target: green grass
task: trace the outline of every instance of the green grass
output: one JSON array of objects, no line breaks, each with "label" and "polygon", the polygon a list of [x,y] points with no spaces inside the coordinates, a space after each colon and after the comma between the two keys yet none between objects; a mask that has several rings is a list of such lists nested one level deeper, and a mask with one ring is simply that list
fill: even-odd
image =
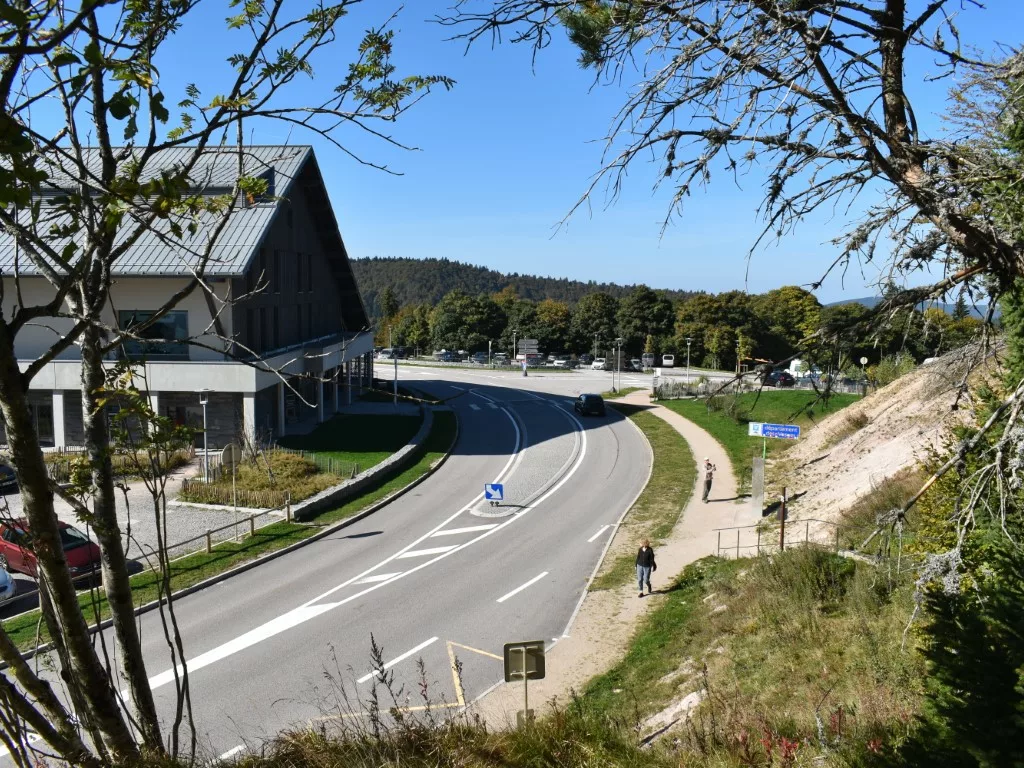
[{"label": "green grass", "polygon": [[[390,495],[421,477],[448,451],[456,434],[457,425],[453,412],[439,412],[417,463],[405,470],[381,479],[381,483],[360,496],[335,509],[328,510],[305,524],[280,522],[258,529],[252,537],[246,537],[240,542],[229,541],[214,545],[212,553],[199,552],[177,560],[171,564],[171,582],[173,591],[181,590],[250,560],[310,537],[323,527],[352,516]],[[38,610],[3,622],[4,629],[21,650],[35,646],[37,624],[39,620]],[[146,570],[130,578],[134,602],[138,606],[156,599],[158,592],[158,575]],[[105,598],[97,591],[95,607],[92,595],[87,591],[79,594],[79,601],[89,622],[107,618],[109,614]],[[46,642],[48,637],[43,628],[39,642]]]},{"label": "green grass", "polygon": [[[626,516],[618,534],[631,541],[649,537],[654,542],[669,535],[689,501],[693,490],[696,468],[692,453],[687,442],[671,425],[643,409],[619,403],[614,406],[627,415],[642,431],[651,445],[654,457],[651,476],[643,491]],[[635,554],[630,547],[626,552],[610,559],[590,586],[592,590],[613,589],[634,579],[634,564]]]},{"label": "green grass", "polygon": [[339,414],[305,435],[284,437],[279,442],[282,447],[312,452],[344,462],[354,462],[362,471],[383,461],[408,443],[419,429],[422,420],[418,416],[394,414]]},{"label": "green grass", "polygon": [[[745,393],[739,396],[734,416],[728,413],[731,396],[722,396],[723,409],[709,411],[707,400],[667,400],[660,403],[704,428],[723,446],[733,465],[733,471],[741,490],[749,487],[753,460],[762,450],[762,441],[748,436],[748,422],[795,423],[805,430],[826,416],[836,412],[859,399],[857,395],[837,394],[832,396],[828,403],[815,403],[816,393],[808,391],[774,391],[757,393]],[[783,449],[788,441],[768,440],[768,455]]]},{"label": "green grass", "polygon": [[643,390],[643,387],[625,387],[615,391],[611,390],[601,393],[601,396],[605,399],[618,399],[634,392]]}]

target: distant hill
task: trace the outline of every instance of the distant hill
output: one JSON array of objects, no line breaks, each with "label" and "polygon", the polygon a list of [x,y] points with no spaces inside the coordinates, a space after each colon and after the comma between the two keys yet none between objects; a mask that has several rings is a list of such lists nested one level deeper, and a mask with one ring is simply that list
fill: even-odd
[{"label": "distant hill", "polygon": [[[503,273],[483,267],[444,259],[425,259],[373,257],[350,259],[356,279],[368,311],[374,317],[378,316],[377,297],[385,287],[391,286],[400,305],[427,303],[435,304],[451,290],[460,289],[471,295],[496,293],[511,285],[521,298],[539,301],[548,298],[573,304],[589,293],[605,292],[618,298],[625,296],[635,286],[606,283],[588,282],[559,278]],[[673,301],[691,296],[694,292],[666,290],[665,294]]]},{"label": "distant hill", "polygon": [[[864,297],[832,302],[827,306],[832,306],[856,303],[871,308],[877,306],[884,298],[875,296],[877,297]],[[987,304],[972,305],[968,302],[968,307],[971,315],[980,319],[984,319],[987,314],[989,308]],[[936,307],[941,309],[948,314],[953,314],[955,304],[934,301],[922,304],[919,308]],[[992,319],[999,319],[1002,312],[997,308]]]}]

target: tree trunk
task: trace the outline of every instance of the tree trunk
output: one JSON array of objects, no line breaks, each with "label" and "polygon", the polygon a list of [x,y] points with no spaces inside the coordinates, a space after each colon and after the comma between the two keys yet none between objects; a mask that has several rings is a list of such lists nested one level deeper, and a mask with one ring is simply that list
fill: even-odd
[{"label": "tree trunk", "polygon": [[103,338],[99,330],[91,325],[83,333],[81,339],[82,369],[82,397],[85,443],[91,469],[94,517],[93,528],[101,548],[103,584],[118,642],[121,668],[126,678],[144,744],[151,750],[162,752],[163,747],[156,709],[145,666],[134,610],[126,558],[116,513],[116,501],[109,434],[105,413],[98,404],[99,392],[105,384],[102,351]]},{"label": "tree trunk", "polygon": [[25,516],[31,529],[38,570],[48,592],[60,634],[66,646],[69,669],[64,671],[77,681],[85,692],[89,715],[115,759],[131,760],[138,757],[138,750],[120,711],[110,679],[91,644],[91,638],[65,558],[47,472],[33,424],[22,377],[14,350],[14,342],[5,323],[0,322],[0,408],[5,419],[8,444],[16,468]]}]

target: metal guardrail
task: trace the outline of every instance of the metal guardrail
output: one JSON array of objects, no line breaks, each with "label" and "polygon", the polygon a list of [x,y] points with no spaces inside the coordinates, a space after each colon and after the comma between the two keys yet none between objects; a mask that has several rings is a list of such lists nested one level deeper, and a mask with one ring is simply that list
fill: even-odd
[{"label": "metal guardrail", "polygon": [[[834,539],[830,542],[834,551],[839,551],[839,526],[836,522],[810,518],[790,522],[784,526],[780,526],[778,533],[771,531],[773,535],[770,539],[763,536],[764,528],[763,522],[758,524],[714,529],[718,535],[715,555],[720,557],[732,553],[738,558],[741,551],[754,550],[758,556],[764,553],[784,550],[786,546],[821,542],[812,540],[810,536],[810,524],[815,523],[831,526],[834,530]],[[756,543],[751,544],[741,544],[741,531],[756,529],[757,535]],[[799,539],[799,532],[795,539],[787,537],[787,529],[791,529],[800,522],[805,522],[803,539]],[[723,532],[736,531],[736,545],[727,542],[723,544]]]}]

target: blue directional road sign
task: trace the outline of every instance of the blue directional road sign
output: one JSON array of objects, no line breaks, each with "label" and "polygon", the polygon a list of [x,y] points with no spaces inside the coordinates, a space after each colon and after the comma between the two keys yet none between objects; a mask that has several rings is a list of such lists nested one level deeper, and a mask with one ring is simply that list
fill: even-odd
[{"label": "blue directional road sign", "polygon": [[763,423],[750,422],[748,426],[748,435],[756,437],[783,439],[798,439],[800,436],[800,428],[798,425]]},{"label": "blue directional road sign", "polygon": [[497,483],[493,483],[491,484],[485,484],[485,500],[490,501],[503,501],[503,484]]}]

